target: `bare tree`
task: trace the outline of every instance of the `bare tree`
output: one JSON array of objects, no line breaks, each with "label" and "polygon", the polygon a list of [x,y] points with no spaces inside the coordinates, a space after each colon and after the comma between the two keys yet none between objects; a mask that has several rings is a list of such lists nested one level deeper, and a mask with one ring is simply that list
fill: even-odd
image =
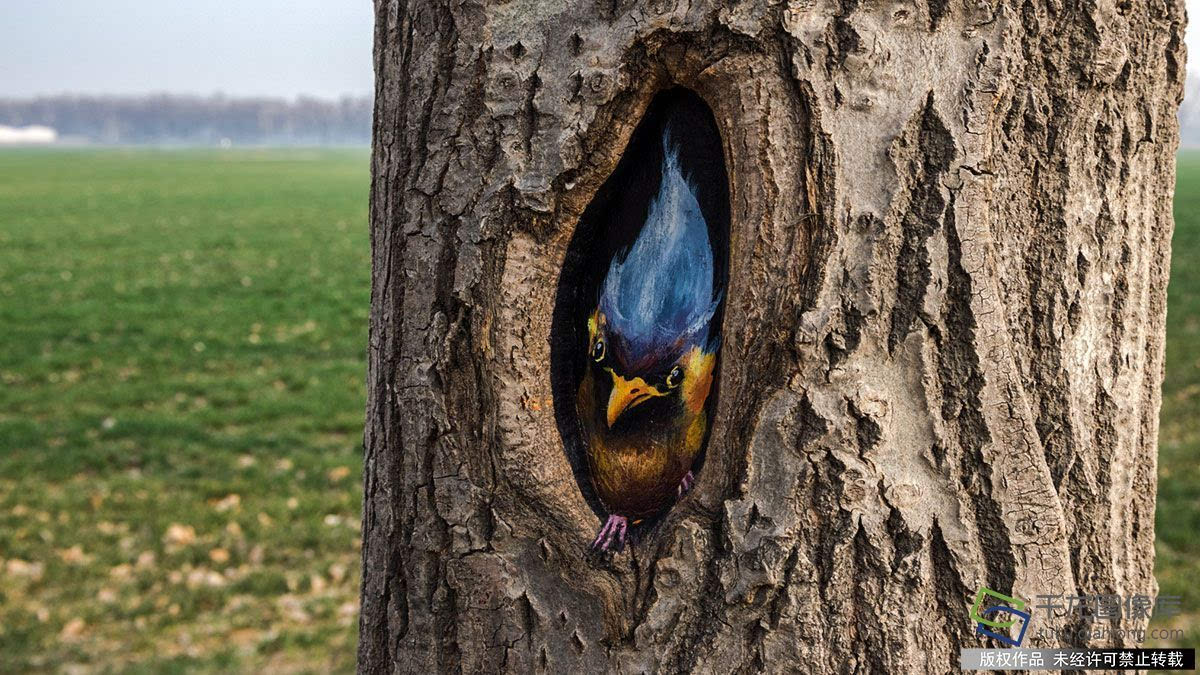
[{"label": "bare tree", "polygon": [[[984,646],[967,614],[979,586],[1035,602],[1038,596],[1152,594],[1156,452],[1179,100],[1183,89],[1182,0],[613,1],[568,3],[376,0],[376,100],[371,215],[374,259],[367,409],[360,671],[953,672],[961,646]],[[576,222],[608,176],[655,92],[674,86],[694,89],[712,108],[722,135],[730,184],[729,280],[717,406],[706,459],[694,491],[636,545],[610,557],[587,554],[599,521],[581,493],[555,422],[550,343],[556,284]],[[1039,618],[1038,628],[1080,628],[1092,617]],[[1103,619],[1108,627],[1144,627],[1144,618]],[[1032,634],[1025,645],[1073,644]]]}]

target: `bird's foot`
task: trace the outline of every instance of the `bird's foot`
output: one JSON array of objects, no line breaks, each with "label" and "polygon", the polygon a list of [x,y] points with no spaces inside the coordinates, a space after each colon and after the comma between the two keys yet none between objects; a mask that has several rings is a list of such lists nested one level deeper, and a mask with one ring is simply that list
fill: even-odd
[{"label": "bird's foot", "polygon": [[694,485],[694,474],[690,469],[684,476],[677,488],[677,496],[681,497],[691,491],[691,490]]},{"label": "bird's foot", "polygon": [[611,547],[618,551],[624,547],[628,525],[628,519],[622,515],[611,514],[597,535],[591,546],[592,549],[607,552]]}]

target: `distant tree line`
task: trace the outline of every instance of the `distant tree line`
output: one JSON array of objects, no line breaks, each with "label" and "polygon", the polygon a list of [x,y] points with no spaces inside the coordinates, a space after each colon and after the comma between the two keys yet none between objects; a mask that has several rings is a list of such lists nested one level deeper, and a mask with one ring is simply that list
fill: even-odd
[{"label": "distant tree line", "polygon": [[0,125],[20,126],[43,125],[55,128],[61,140],[110,144],[208,144],[359,145],[370,143],[373,101],[368,97],[345,97],[334,101],[302,96],[292,100],[276,98],[238,98],[221,95],[201,96],[158,94],[146,96],[98,96],[64,95],[22,99],[0,99]]}]

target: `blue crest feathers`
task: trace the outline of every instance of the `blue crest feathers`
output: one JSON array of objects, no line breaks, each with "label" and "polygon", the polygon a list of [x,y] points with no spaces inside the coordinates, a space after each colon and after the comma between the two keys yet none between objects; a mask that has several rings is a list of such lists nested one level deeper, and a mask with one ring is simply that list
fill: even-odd
[{"label": "blue crest feathers", "polygon": [[706,223],[693,187],[682,173],[677,150],[671,142],[670,129],[663,136],[664,154],[660,187],[648,210],[646,223],[630,249],[614,258],[602,287],[600,307],[613,331],[625,342],[633,361],[645,364],[646,357],[665,357],[697,344],[709,350],[709,325],[720,303],[713,293],[713,256]]}]

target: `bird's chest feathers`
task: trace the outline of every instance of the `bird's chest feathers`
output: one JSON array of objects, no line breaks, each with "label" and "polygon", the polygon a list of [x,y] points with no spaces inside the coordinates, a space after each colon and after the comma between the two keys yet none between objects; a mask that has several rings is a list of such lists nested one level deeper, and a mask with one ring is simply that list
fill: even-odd
[{"label": "bird's chest feathers", "polygon": [[703,440],[705,428],[705,415],[701,413],[682,426],[674,426],[648,430],[644,433],[631,435],[608,435],[603,432],[593,435],[589,440],[588,454],[595,484],[602,500],[611,508],[652,511],[660,504],[666,504],[675,494],[676,486],[692,465]]},{"label": "bird's chest feathers", "polygon": [[673,426],[645,429],[635,434],[609,434],[602,431],[594,438],[591,449],[598,469],[602,471],[615,469],[620,466],[623,473],[661,473],[668,463],[672,462],[673,458],[690,454],[685,430],[677,428]]}]

